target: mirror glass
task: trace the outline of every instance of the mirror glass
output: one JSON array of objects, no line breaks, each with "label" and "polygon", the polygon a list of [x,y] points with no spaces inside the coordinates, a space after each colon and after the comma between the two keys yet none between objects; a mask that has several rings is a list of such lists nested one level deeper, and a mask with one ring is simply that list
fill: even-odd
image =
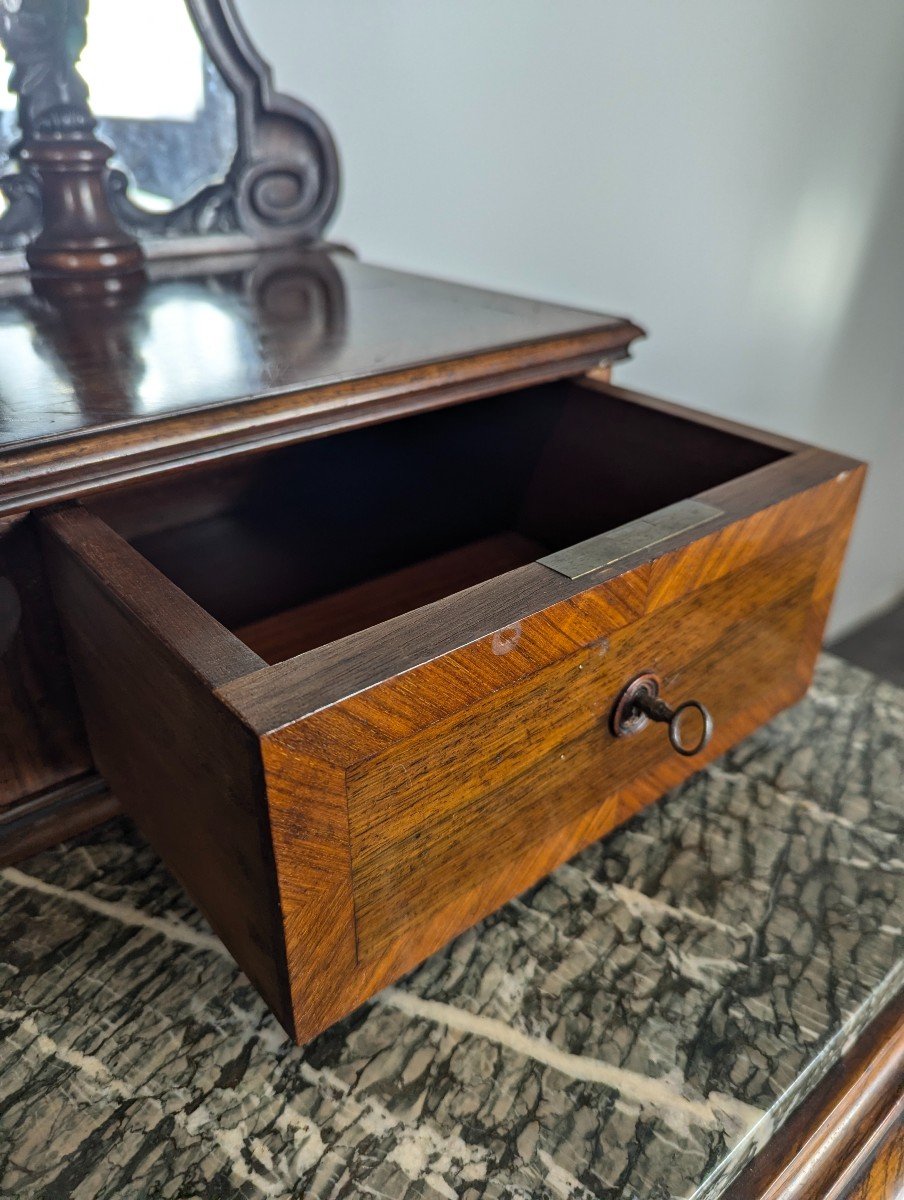
[{"label": "mirror glass", "polygon": [[[91,108],[98,119],[98,134],[116,148],[114,163],[125,171],[130,181],[129,197],[137,206],[151,212],[170,212],[208,185],[223,180],[237,151],[237,122],[235,98],[201,43],[184,0],[90,0],[87,21],[88,38],[78,67],[89,88]],[[16,99],[8,90],[9,64],[3,64],[0,80],[0,157],[7,157],[18,135],[15,109]]]}]

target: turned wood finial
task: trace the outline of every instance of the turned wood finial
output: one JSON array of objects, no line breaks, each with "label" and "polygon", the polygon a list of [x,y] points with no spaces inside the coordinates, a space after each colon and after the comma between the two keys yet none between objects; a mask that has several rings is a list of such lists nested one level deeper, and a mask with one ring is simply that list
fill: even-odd
[{"label": "turned wood finial", "polygon": [[34,174],[40,191],[43,217],[42,230],[26,248],[26,257],[38,283],[65,290],[119,290],[140,276],[144,256],[137,241],[122,230],[111,211],[106,190],[107,163],[113,151],[95,135],[95,120],[88,102],[88,88],[75,67],[86,43],[87,0],[0,0],[0,39],[14,68],[9,87],[17,94],[21,139],[14,151],[23,167]]}]

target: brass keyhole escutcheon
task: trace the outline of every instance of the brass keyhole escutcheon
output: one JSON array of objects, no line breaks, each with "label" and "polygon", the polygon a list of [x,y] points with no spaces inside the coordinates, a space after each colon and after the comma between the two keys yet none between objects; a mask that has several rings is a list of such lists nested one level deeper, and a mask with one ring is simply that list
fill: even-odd
[{"label": "brass keyhole escutcheon", "polygon": [[[669,741],[673,749],[680,755],[690,757],[700,753],[710,742],[714,727],[712,717],[705,705],[694,699],[687,700],[672,708],[660,695],[660,680],[654,673],[648,672],[638,676],[623,689],[613,709],[610,723],[613,734],[618,738],[641,732],[651,721],[667,724]],[[697,713],[701,722],[701,730],[697,739],[687,742],[681,730],[688,713]]]}]

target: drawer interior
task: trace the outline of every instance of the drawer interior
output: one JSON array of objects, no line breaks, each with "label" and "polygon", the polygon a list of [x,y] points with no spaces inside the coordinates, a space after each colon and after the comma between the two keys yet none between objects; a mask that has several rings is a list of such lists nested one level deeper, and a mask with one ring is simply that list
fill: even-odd
[{"label": "drawer interior", "polygon": [[723,483],[783,457],[782,449],[573,383],[559,382],[338,434],[218,468],[107,496],[89,505],[157,567],[268,662],[278,662],[446,596]]}]

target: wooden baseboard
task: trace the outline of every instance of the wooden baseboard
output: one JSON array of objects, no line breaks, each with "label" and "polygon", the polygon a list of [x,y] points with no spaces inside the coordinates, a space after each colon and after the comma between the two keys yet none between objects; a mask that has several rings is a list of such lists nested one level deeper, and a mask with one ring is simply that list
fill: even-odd
[{"label": "wooden baseboard", "polygon": [[110,793],[104,781],[99,775],[91,773],[30,798],[0,812],[0,867],[19,861],[89,829],[119,814],[121,810],[119,803]]},{"label": "wooden baseboard", "polygon": [[900,994],[883,1010],[726,1192],[723,1200],[894,1200],[904,1193],[904,1166],[901,1143],[904,1084],[904,993]]}]

